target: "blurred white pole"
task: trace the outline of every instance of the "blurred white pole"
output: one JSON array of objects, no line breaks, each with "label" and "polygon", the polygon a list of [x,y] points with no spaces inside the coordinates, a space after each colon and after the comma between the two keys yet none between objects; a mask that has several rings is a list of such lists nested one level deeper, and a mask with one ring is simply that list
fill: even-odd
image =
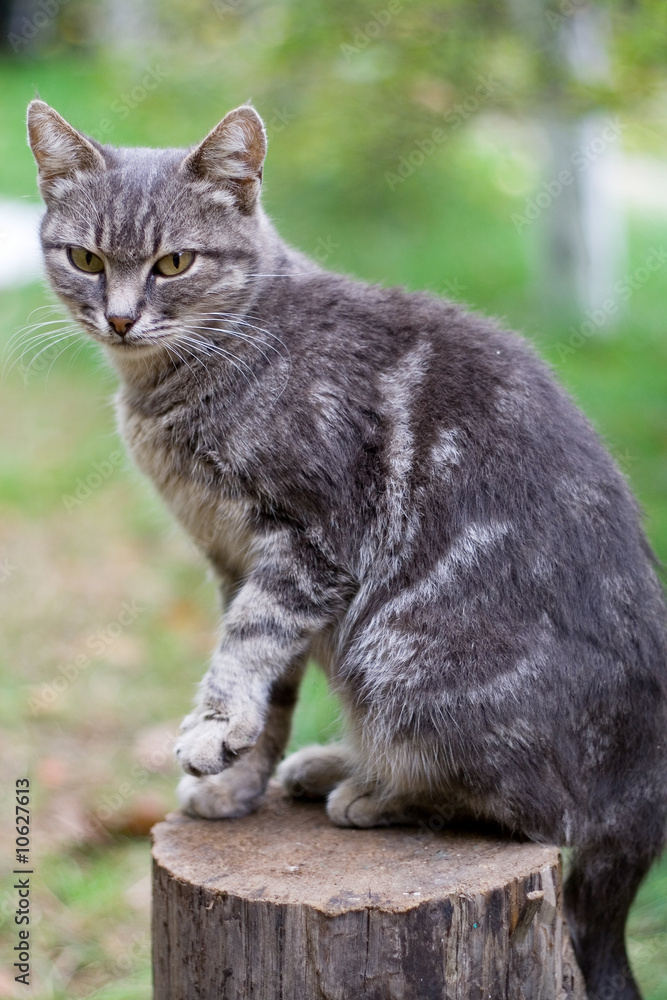
[{"label": "blurred white pole", "polygon": [[[559,162],[569,155],[574,178],[572,197],[564,199],[562,217],[559,206],[546,223],[551,226],[551,241],[557,243],[569,229],[573,246],[572,254],[576,269],[575,278],[579,310],[595,316],[595,325],[601,329],[614,323],[619,307],[614,297],[614,284],[622,273],[626,255],[625,220],[620,200],[614,192],[613,173],[620,168],[623,124],[617,117],[596,112],[566,123],[564,128],[552,130],[552,147]],[[607,82],[611,74],[608,56],[607,25],[601,12],[590,3],[576,8],[561,23],[558,41],[572,76],[583,83],[593,85]]]},{"label": "blurred white pole", "polygon": [[[599,112],[576,117],[566,107],[565,91],[570,78],[591,85],[607,82],[611,72],[608,55],[606,22],[601,11],[586,0],[553,7],[549,0],[508,0],[518,27],[540,51],[544,69],[541,121],[547,135],[549,153],[543,167],[546,186],[559,192],[539,217],[543,295],[548,309],[574,318],[595,315],[595,325],[601,329],[613,323],[618,313],[618,303],[614,303],[614,285],[621,274],[626,254],[625,226],[621,203],[615,193],[613,173],[621,157],[623,122]],[[570,178],[566,183],[559,183],[562,177]]]},{"label": "blurred white pole", "polygon": [[125,54],[135,52],[138,61],[143,54],[144,62],[147,58],[145,48],[146,44],[155,39],[159,32],[159,26],[155,0],[105,0],[105,43],[112,51],[116,50]]},{"label": "blurred white pole", "polygon": [[39,237],[39,225],[44,212],[43,205],[27,201],[0,199],[0,288],[14,287],[35,281],[43,276],[42,254]]}]

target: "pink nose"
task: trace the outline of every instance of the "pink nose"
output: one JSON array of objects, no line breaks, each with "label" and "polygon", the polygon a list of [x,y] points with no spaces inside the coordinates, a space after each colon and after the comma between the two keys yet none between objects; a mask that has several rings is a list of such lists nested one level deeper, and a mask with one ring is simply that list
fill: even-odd
[{"label": "pink nose", "polygon": [[134,323],[134,319],[127,317],[121,317],[112,316],[107,317],[109,325],[123,338]]}]

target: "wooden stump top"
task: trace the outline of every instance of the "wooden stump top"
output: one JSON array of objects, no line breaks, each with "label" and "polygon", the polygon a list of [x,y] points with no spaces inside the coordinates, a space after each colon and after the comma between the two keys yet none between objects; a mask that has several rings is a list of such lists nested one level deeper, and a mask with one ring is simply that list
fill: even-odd
[{"label": "wooden stump top", "polygon": [[239,820],[199,821],[174,812],[154,828],[153,957],[155,1000],[432,1000],[583,1000],[585,994],[563,919],[559,852],[557,847],[515,842],[476,834],[406,827],[364,830],[336,828],[329,822],[322,804],[291,803],[274,784],[259,812]]},{"label": "wooden stump top", "polygon": [[410,827],[375,828],[368,830],[336,828],[329,822],[322,804],[287,801],[277,784],[272,783],[266,802],[258,812],[240,819],[219,821],[197,820],[174,812],[153,829],[155,861],[174,878],[210,890],[280,904],[306,905],[328,914],[369,907],[395,912],[408,910],[431,899],[441,899],[445,896],[487,894],[545,869],[559,869],[559,850],[555,847],[497,839],[487,836]]}]

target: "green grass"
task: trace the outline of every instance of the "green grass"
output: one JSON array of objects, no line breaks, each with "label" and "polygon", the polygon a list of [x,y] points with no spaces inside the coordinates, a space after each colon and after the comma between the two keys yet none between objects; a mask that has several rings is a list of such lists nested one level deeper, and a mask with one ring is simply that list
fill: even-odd
[{"label": "green grass", "polygon": [[640,890],[631,914],[628,927],[629,954],[630,958],[646,997],[650,1000],[663,1000],[667,995],[667,857],[663,857],[662,861],[656,866]]},{"label": "green grass", "polygon": [[[148,875],[148,843],[127,834],[133,820],[159,815],[174,805],[175,772],[167,749],[204,669],[216,630],[217,596],[200,557],[174,526],[149,487],[123,460],[75,507],[65,500],[120,448],[109,403],[114,382],[90,346],[77,355],[17,364],[4,378],[0,400],[0,444],[2,451],[0,554],[13,569],[0,586],[5,637],[0,709],[10,781],[28,769],[35,789],[36,902],[42,915],[36,931],[36,1000],[94,996],[106,1000],[145,1000],[149,994],[146,894],[135,890]],[[326,265],[372,280],[434,290],[459,289],[459,298],[526,331],[601,432],[627,474],[645,509],[649,535],[659,555],[667,561],[667,341],[664,336],[664,277],[659,272],[634,294],[613,332],[587,339],[575,351],[562,353],[572,333],[560,316],[544,317],[534,294],[531,241],[516,234],[509,218],[518,205],[494,184],[494,167],[464,138],[391,193],[379,171],[365,170],[356,189],[310,154],[302,134],[308,123],[299,121],[272,139],[265,201],[285,237],[312,254],[324,239],[332,249]],[[92,130],[141,69],[122,71],[99,59],[67,61],[60,57],[37,63],[0,63],[0,84],[6,104],[17,112],[0,135],[4,194],[34,197],[34,169],[23,139],[23,105],[35,88],[82,127]],[[126,120],[114,119],[113,141],[188,144],[214,124],[214,111],[248,97],[210,66],[204,71],[173,72]],[[632,957],[648,1000],[667,1000],[667,860],[650,875],[633,910],[629,931]],[[305,679],[295,721],[292,747],[336,735],[339,710],[320,673],[312,669]],[[0,347],[48,299],[38,285],[0,294]],[[667,235],[664,224],[638,219],[632,224],[629,270],[636,269]],[[141,608],[135,619],[99,651],[90,644],[113,624],[127,601]],[[43,697],[78,655],[86,664],[47,705]],[[11,936],[12,925],[3,909],[3,930]]]}]

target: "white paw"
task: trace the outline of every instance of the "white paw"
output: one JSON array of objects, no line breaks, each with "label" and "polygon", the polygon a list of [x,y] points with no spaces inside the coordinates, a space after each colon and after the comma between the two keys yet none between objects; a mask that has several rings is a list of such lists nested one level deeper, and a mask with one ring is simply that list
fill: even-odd
[{"label": "white paw", "polygon": [[196,776],[218,774],[234,764],[255,745],[262,729],[263,718],[257,709],[251,708],[242,715],[219,716],[208,710],[196,711],[185,718],[181,726],[181,735],[176,745],[175,752],[180,765],[187,773]]},{"label": "white paw", "polygon": [[340,743],[328,745],[313,745],[305,747],[293,753],[278,765],[276,776],[288,794],[294,797],[317,799],[323,799],[348,775],[351,764],[351,755],[349,749]]},{"label": "white paw", "polygon": [[241,764],[220,774],[206,776],[199,778],[186,774],[178,784],[177,794],[182,810],[192,816],[210,819],[237,818],[246,815],[256,809],[262,801],[266,783],[259,775],[248,772]]}]

